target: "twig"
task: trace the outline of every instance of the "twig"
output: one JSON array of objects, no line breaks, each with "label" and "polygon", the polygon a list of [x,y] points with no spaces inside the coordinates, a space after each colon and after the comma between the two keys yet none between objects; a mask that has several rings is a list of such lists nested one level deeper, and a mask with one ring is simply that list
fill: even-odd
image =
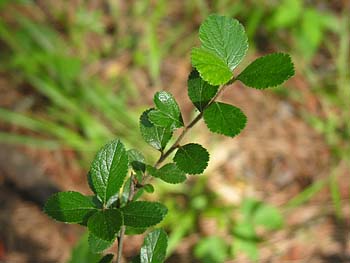
[{"label": "twig", "polygon": [[[117,260],[116,263],[121,263],[122,258],[122,254],[123,242],[125,234],[125,226],[123,225],[117,238],[118,242]],[[133,198],[135,193],[134,176],[132,173],[130,179],[131,180],[130,189],[128,198],[127,202],[133,201],[132,200]]]},{"label": "twig", "polygon": [[115,262],[120,263],[121,263],[122,257],[122,253],[123,243],[125,232],[125,227],[124,224],[121,228],[120,233],[117,239],[118,240],[118,244],[117,261]]},{"label": "twig", "polygon": [[[176,149],[180,146],[180,143],[189,130],[197,123],[202,119],[204,110],[213,104],[215,101],[221,94],[227,86],[232,84],[235,80],[234,77],[229,83],[220,87],[218,92],[216,94],[203,109],[188,125],[183,128],[182,132],[176,140],[169,149],[165,152],[161,151],[161,154],[158,160],[155,164],[154,167],[158,168],[163,161]],[[125,233],[125,226],[122,226],[118,238],[118,246],[117,263],[121,263],[123,241]],[[131,188],[129,193],[128,202],[132,201],[133,198],[135,193],[135,187],[134,176],[132,173],[131,178]],[[149,177],[146,173],[145,177],[146,177],[144,181],[147,181],[147,177]]]},{"label": "twig", "polygon": [[184,127],[182,132],[177,139],[169,149],[164,153],[163,152],[155,165],[157,169],[161,163],[176,149],[179,147],[180,143],[189,130],[200,120],[202,119],[203,115],[205,109],[212,105],[215,101],[228,85],[232,84],[235,80],[233,80],[228,84],[220,87],[219,91],[217,93],[209,102],[204,108],[188,125]]}]

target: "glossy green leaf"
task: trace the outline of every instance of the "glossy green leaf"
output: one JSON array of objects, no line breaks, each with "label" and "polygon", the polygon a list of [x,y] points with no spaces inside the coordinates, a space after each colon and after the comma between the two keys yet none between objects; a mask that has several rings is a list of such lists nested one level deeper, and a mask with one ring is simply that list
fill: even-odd
[{"label": "glossy green leaf", "polygon": [[191,52],[191,59],[193,67],[197,69],[200,74],[201,78],[202,78],[210,84],[215,86],[217,85],[226,84],[233,76],[232,72],[221,58],[209,51],[203,48],[193,48]]},{"label": "glossy green leaf", "polygon": [[204,120],[207,126],[211,132],[222,134],[231,137],[238,135],[243,129],[246,125],[247,119],[243,112],[238,108],[234,106],[227,104],[219,102],[214,102],[216,103],[211,104],[208,108],[204,110]]},{"label": "glossy green leaf", "polygon": [[247,86],[259,89],[264,89],[269,87],[273,87],[281,84],[288,79],[294,75],[294,67],[290,57],[288,54],[280,53],[274,53],[259,58],[254,61],[247,67],[238,75],[237,79],[243,82]]},{"label": "glossy green leaf", "polygon": [[120,211],[116,209],[109,209],[107,210],[99,211],[89,218],[88,223],[87,225],[90,232],[96,237],[106,241],[111,241],[115,239],[116,235],[120,229],[120,228],[123,224],[123,219],[122,215]]},{"label": "glossy green leaf", "polygon": [[131,149],[127,151],[128,155],[128,158],[130,166],[132,167],[134,171],[140,171],[145,172],[146,167],[145,163],[145,159],[143,155],[138,150],[134,149]]},{"label": "glossy green leaf", "polygon": [[161,169],[157,170],[157,177],[164,181],[168,183],[175,184],[181,183],[185,181],[187,178],[185,172],[178,168],[176,164],[174,163],[169,163],[159,168]]},{"label": "glossy green leaf", "polygon": [[191,55],[192,65],[198,70],[202,78],[213,85],[217,85],[226,84],[233,76],[232,71],[241,61],[244,57],[248,48],[248,41],[243,26],[235,19],[214,14],[209,16],[202,24],[199,31],[199,36],[201,43],[201,48],[193,48]]},{"label": "glossy green leaf", "polygon": [[203,111],[210,101],[216,94],[218,90],[218,86],[215,86],[211,85],[207,82],[202,79],[199,74],[197,70],[193,70],[190,75],[188,81],[188,95],[191,100],[195,106],[199,111]]},{"label": "glossy green leaf", "polygon": [[123,215],[124,219],[124,223],[126,226],[137,227],[147,227],[158,224],[160,222],[161,222],[167,213],[167,208],[163,204],[156,202],[138,201],[128,203],[125,207],[121,208]]},{"label": "glossy green leaf", "polygon": [[132,181],[131,182],[131,177],[129,177],[124,184],[123,187],[122,193],[120,199],[120,207],[121,207],[125,206],[128,201],[130,193]]},{"label": "glossy green leaf", "polygon": [[78,192],[69,191],[67,192],[60,192],[53,195],[48,199],[44,207],[44,212],[51,217],[59,221],[69,223],[82,223],[88,219],[93,213],[97,211],[97,207],[96,206],[90,197],[85,196]]},{"label": "glossy green leaf", "polygon": [[97,195],[103,204],[107,204],[108,201],[112,198],[117,198],[121,187],[127,174],[128,168],[128,156],[124,146],[119,140],[114,140],[103,147],[97,154],[95,158],[92,163],[89,174],[89,181],[91,182],[93,190]]},{"label": "glossy green leaf", "polygon": [[212,52],[225,61],[227,65],[231,71],[241,62],[245,55],[247,51],[248,47],[248,40],[243,26],[239,22],[238,20],[223,16],[214,14],[209,16],[203,23],[200,27],[199,32],[199,37],[203,48],[208,50]]},{"label": "glossy green leaf", "polygon": [[115,240],[109,241],[104,240],[97,237],[90,232],[88,238],[89,247],[92,252],[97,253],[101,253],[105,250],[112,246]]},{"label": "glossy green leaf", "polygon": [[167,128],[156,126],[149,120],[149,113],[155,109],[149,109],[144,112],[143,113],[140,118],[140,128],[141,134],[145,141],[149,144],[154,148],[158,150],[163,150],[166,146],[172,136],[172,132],[170,128]]},{"label": "glossy green leaf", "polygon": [[208,164],[209,158],[209,154],[207,150],[199,144],[191,143],[180,147],[179,148],[176,153],[173,159],[177,166],[179,168],[183,171],[190,174],[199,174],[203,172],[207,166]]},{"label": "glossy green leaf", "polygon": [[179,128],[183,126],[183,121],[182,117],[181,112],[177,103],[173,96],[169,92],[163,91],[159,91],[154,96],[154,102],[157,108],[151,111],[150,111],[148,115],[151,122],[157,126],[173,129]]},{"label": "glossy green leaf", "polygon": [[140,255],[141,263],[163,263],[165,259],[167,247],[167,242],[168,240],[166,232],[162,229],[156,229],[149,233],[148,233],[144,240],[144,242],[141,248]]}]

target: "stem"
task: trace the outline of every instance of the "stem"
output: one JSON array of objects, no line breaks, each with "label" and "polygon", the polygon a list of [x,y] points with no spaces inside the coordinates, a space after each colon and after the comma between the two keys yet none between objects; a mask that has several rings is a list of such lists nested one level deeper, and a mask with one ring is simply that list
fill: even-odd
[{"label": "stem", "polygon": [[[117,260],[116,263],[121,263],[122,257],[123,242],[125,234],[125,228],[124,224],[121,228],[120,232],[117,238],[118,242]],[[130,179],[131,179],[130,190],[128,198],[128,202],[132,201],[133,198],[135,193],[134,176],[132,173]]]},{"label": "stem", "polygon": [[125,226],[122,226],[120,232],[120,233],[117,239],[118,240],[118,244],[117,261],[115,262],[120,263],[121,263],[122,257],[122,253],[123,243],[125,232]]},{"label": "stem", "polygon": [[217,93],[209,102],[204,108],[188,125],[184,127],[182,132],[177,139],[169,149],[164,153],[163,152],[155,165],[155,168],[158,168],[161,163],[176,149],[180,146],[180,143],[189,130],[200,120],[202,119],[203,115],[205,109],[212,105],[215,101],[228,85],[232,84],[235,80],[234,78],[233,80],[229,82],[229,84],[220,87],[218,92]]},{"label": "stem", "polygon": [[[176,140],[169,149],[165,152],[161,151],[161,154],[158,160],[155,164],[154,167],[158,168],[163,161],[176,149],[180,146],[180,143],[184,137],[192,127],[202,119],[203,115],[205,109],[212,105],[215,101],[222,93],[227,86],[232,84],[236,80],[233,78],[230,82],[225,85],[221,86],[216,94],[203,109],[188,125],[183,128],[182,132]],[[118,238],[118,246],[117,263],[121,263],[123,241],[125,233],[125,226],[122,226]],[[131,178],[131,186],[128,199],[128,202],[131,202],[136,192],[135,193],[135,188],[136,186],[134,180],[134,176],[132,173]],[[145,180],[146,182],[149,176],[147,174]]]}]

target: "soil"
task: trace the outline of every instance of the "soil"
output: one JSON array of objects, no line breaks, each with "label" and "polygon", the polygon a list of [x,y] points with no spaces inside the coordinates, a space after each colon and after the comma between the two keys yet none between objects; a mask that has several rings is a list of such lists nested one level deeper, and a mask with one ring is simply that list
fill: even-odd
[{"label": "soil", "polygon": [[[248,125],[242,133],[233,139],[229,139],[207,133],[204,123],[199,123],[194,129],[192,134],[187,140],[203,143],[211,154],[211,160],[206,173],[209,179],[207,187],[218,194],[224,204],[238,204],[245,196],[252,196],[280,207],[287,203],[290,199],[314,182],[327,178],[331,172],[332,156],[324,138],[305,122],[300,113],[304,111],[319,112],[318,100],[309,90],[309,86],[301,76],[297,75],[288,84],[288,88],[298,90],[305,103],[286,100],[269,91],[260,92],[256,90],[243,88],[238,84],[228,88],[224,96],[220,100],[229,102],[241,108],[248,117]],[[57,223],[48,218],[42,211],[42,206],[49,195],[60,190],[73,190],[90,193],[86,182],[86,171],[78,165],[79,158],[75,152],[70,150],[46,150],[0,144],[0,262],[9,263],[32,263],[67,262],[70,257],[70,251],[83,232],[82,227]],[[335,218],[330,193],[326,190],[316,195],[311,202],[296,209],[291,213],[285,211],[287,222],[283,229],[270,235],[269,240],[261,245],[261,262],[315,262],[333,263],[350,262],[350,209],[348,204],[350,184],[348,167],[344,164],[338,179],[342,190],[343,208],[343,220]],[[171,58],[163,61],[162,68],[162,81],[167,86],[159,87],[151,84],[142,70],[135,70],[131,73],[137,77],[139,92],[144,102],[151,104],[153,91],[163,88],[172,92],[177,99],[187,122],[193,115],[193,108],[184,91],[190,66],[188,60]],[[28,98],[36,99],[37,93],[24,91],[16,86],[8,76],[1,74],[0,79],[0,106],[10,108],[27,107]],[[193,245],[199,240],[199,234],[194,234],[185,238],[175,252],[169,259],[167,263],[196,263],[192,256]],[[126,238],[124,251],[126,256],[132,256],[137,252],[142,242],[142,235]],[[234,260],[225,263],[241,263],[251,262],[245,257],[240,255]],[[108,71],[108,63],[102,63],[96,70],[103,75]],[[17,128],[0,123],[0,130],[18,132]],[[209,233],[213,224],[206,222]]]}]

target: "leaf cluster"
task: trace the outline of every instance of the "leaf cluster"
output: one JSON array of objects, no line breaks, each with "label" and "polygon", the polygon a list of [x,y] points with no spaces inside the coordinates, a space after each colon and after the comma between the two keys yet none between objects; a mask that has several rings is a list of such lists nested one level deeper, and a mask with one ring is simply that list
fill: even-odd
[{"label": "leaf cluster", "polygon": [[[151,146],[161,153],[156,165],[147,164],[143,154],[134,149],[127,150],[121,140],[115,140],[107,144],[96,154],[88,174],[88,181],[94,196],[87,196],[71,191],[58,193],[49,198],[44,208],[45,212],[56,220],[67,223],[76,223],[86,226],[89,231],[89,243],[92,251],[99,253],[110,247],[117,238],[120,243],[124,234],[142,233],[148,228],[161,222],[167,213],[167,208],[161,203],[138,200],[144,192],[152,193],[155,189],[148,182],[152,177],[172,184],[183,183],[187,178],[187,174],[194,175],[203,173],[209,163],[209,153],[202,145],[195,143],[181,144],[181,140],[192,127],[202,118],[211,132],[233,137],[239,134],[245,127],[247,119],[243,112],[235,106],[216,100],[226,87],[238,80],[247,86],[259,89],[280,85],[295,73],[289,54],[275,53],[257,59],[235,77],[233,71],[245,57],[248,47],[248,40],[243,26],[235,19],[217,15],[210,15],[201,26],[199,32],[201,46],[193,48],[191,55],[193,69],[188,78],[188,96],[200,113],[188,124],[184,123],[180,108],[173,95],[167,91],[159,91],[154,96],[154,107],[146,110],[141,115],[139,124],[142,137]],[[166,253],[167,239],[165,230],[157,229],[147,235],[140,253],[134,262],[163,262]],[[176,129],[183,130],[172,145],[168,146]],[[173,161],[165,164],[162,163],[174,152]],[[105,256],[110,260],[110,256]]]}]

